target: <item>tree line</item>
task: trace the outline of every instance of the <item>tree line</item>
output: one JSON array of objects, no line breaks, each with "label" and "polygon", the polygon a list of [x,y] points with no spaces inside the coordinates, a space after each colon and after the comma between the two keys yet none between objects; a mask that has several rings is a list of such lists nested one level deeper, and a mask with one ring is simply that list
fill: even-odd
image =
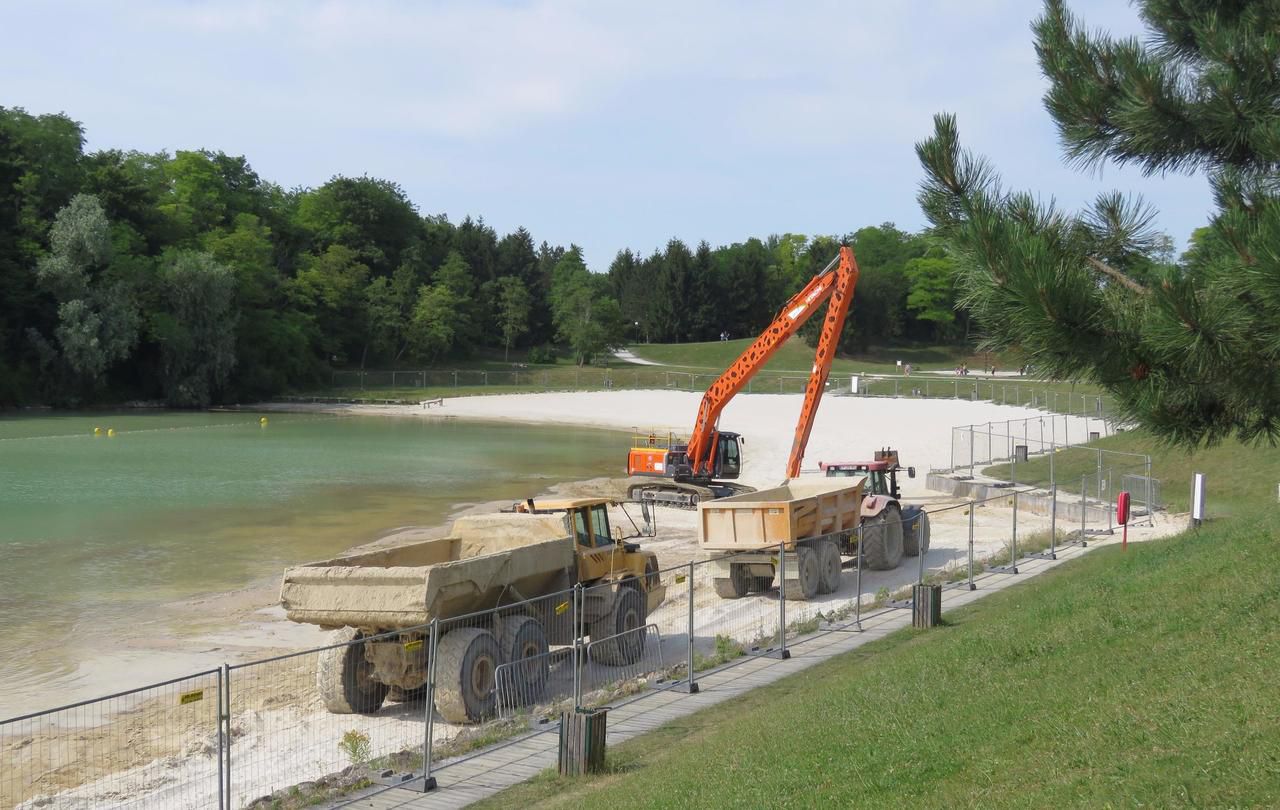
[{"label": "tree line", "polygon": [[627,341],[679,342],[754,335],[772,319],[781,305],[835,255],[841,238],[854,245],[863,273],[840,348],[850,352],[895,339],[953,340],[965,334],[968,318],[955,307],[950,256],[940,244],[885,223],[837,237],[784,234],[715,248],[673,240],[647,257],[623,249],[604,274],[589,272],[580,248],[539,242],[523,227],[501,236],[480,217],[452,223],[444,215],[421,214],[399,185],[386,179],[336,176],[318,188],[287,190],[259,176],[244,157],[209,151],[162,153],[110,150],[85,153],[84,127],[68,117],[0,107],[0,404],[81,404],[146,398],[186,407],[263,397],[322,380],[325,369],[451,363],[479,355],[547,362],[564,352],[582,364]]}]

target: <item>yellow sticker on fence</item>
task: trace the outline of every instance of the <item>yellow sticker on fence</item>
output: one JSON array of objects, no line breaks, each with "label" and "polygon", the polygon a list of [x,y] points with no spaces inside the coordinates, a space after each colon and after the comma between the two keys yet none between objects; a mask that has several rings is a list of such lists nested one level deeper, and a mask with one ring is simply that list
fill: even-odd
[{"label": "yellow sticker on fence", "polygon": [[404,643],[403,647],[406,652],[414,652],[420,650],[423,646],[424,642],[420,639]]},{"label": "yellow sticker on fence", "polygon": [[569,602],[563,602],[555,606],[554,610],[556,615],[561,615],[566,612],[569,608]]},{"label": "yellow sticker on fence", "polygon": [[683,575],[677,575],[675,578],[675,584],[681,584],[686,581],[687,577]]},{"label": "yellow sticker on fence", "polygon": [[185,705],[191,703],[197,702],[203,699],[203,689],[179,694],[179,701],[180,705]]}]

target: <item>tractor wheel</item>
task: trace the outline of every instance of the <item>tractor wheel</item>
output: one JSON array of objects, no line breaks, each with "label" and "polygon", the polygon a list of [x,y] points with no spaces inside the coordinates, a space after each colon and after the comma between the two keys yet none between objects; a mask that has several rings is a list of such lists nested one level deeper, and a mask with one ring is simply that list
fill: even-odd
[{"label": "tractor wheel", "polygon": [[543,697],[550,674],[549,647],[546,633],[540,622],[529,616],[508,616],[497,620],[502,663],[510,665],[502,669],[503,677],[498,686],[507,705],[511,707],[528,705],[536,702]]},{"label": "tractor wheel", "polygon": [[745,564],[735,564],[731,563],[729,569],[731,575],[727,578],[713,578],[713,586],[718,596],[727,599],[735,599],[745,597],[750,590],[754,579]]},{"label": "tractor wheel", "polygon": [[817,553],[819,573],[818,593],[823,594],[836,593],[840,589],[842,574],[840,552],[837,543],[833,540],[822,540],[817,545]]},{"label": "tractor wheel", "polygon": [[633,664],[641,658],[644,652],[647,633],[645,629],[646,608],[644,595],[636,588],[623,586],[617,590],[613,607],[609,614],[599,621],[591,623],[589,630],[591,641],[591,656],[594,661],[603,664],[617,666]]},{"label": "tractor wheel", "polygon": [[501,653],[497,640],[489,631],[478,628],[460,628],[445,634],[438,644],[436,707],[447,722],[459,724],[479,722],[493,716],[496,707],[495,676]]},{"label": "tractor wheel", "polygon": [[370,714],[379,710],[388,693],[390,687],[373,679],[373,665],[364,658],[364,644],[358,643],[362,636],[358,629],[347,627],[340,630],[334,635],[333,643],[344,645],[322,650],[318,657],[316,674],[318,690],[327,709],[334,714]]},{"label": "tractor wheel", "polygon": [[873,570],[892,570],[900,564],[903,554],[903,528],[899,508],[891,503],[879,514],[864,521],[860,551],[867,567]]},{"label": "tractor wheel", "polygon": [[[930,546],[930,525],[928,513],[918,507],[909,507],[909,516],[904,525],[903,548],[905,556],[918,556],[922,553],[927,553]],[[917,535],[917,531],[922,532],[922,544],[921,537]],[[916,529],[919,523],[920,528]]]},{"label": "tractor wheel", "polygon": [[820,576],[818,554],[814,549],[804,546],[796,546],[795,559],[796,575],[795,584],[787,583],[785,595],[788,600],[805,601],[813,599],[819,592]]}]

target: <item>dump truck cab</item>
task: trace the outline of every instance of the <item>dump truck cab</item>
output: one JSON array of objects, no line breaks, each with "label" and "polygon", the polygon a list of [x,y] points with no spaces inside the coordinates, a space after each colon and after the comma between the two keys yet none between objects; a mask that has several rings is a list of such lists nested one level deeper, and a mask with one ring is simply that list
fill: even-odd
[{"label": "dump truck cab", "polygon": [[633,532],[627,534],[622,526],[611,526],[609,512],[611,507],[618,509],[630,520],[630,516],[620,502],[602,498],[577,498],[573,499],[531,499],[514,505],[513,511],[534,514],[563,514],[575,542],[578,580],[586,589],[609,582],[634,587],[644,593],[648,612],[655,610],[665,597],[665,587],[660,582],[657,557],[653,552],[643,551],[633,540],[647,535],[631,520]]}]

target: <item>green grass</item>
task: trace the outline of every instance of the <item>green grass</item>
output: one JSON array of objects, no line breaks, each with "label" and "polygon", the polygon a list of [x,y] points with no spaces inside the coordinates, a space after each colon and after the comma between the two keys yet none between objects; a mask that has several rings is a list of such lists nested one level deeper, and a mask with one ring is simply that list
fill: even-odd
[{"label": "green grass", "polygon": [[[966,361],[975,372],[985,363],[985,357],[964,346],[930,346],[926,345],[875,349],[865,355],[836,357],[832,365],[833,373],[873,373],[894,374],[899,372],[895,362],[900,359],[918,369],[949,370]],[[637,357],[677,368],[719,371],[725,369],[754,341],[753,337],[726,341],[673,344],[634,344],[628,347]],[[806,345],[801,338],[792,338],[780,347],[765,368],[768,373],[789,373],[807,375],[813,363],[814,348]],[[997,367],[1010,371],[1011,366],[996,358]]]},{"label": "green grass", "polygon": [[[932,631],[906,630],[731,701],[702,711],[611,749],[608,774],[570,781],[548,774],[498,795],[481,807],[531,807],[1120,806],[1280,806],[1280,677],[1280,595],[1274,585],[1280,510],[1274,503],[1280,452],[1235,445],[1187,456],[1176,451],[1156,451],[1157,470],[1173,479],[1198,468],[1224,489],[1209,496],[1210,513],[1229,516],[1172,539],[1102,550],[946,615],[946,626]],[[1111,442],[1121,449],[1145,451],[1151,441],[1130,433]]]},{"label": "green grass", "polygon": [[[1151,455],[1154,476],[1161,480],[1164,503],[1173,511],[1186,511],[1189,507],[1191,478],[1194,472],[1206,473],[1206,504],[1211,516],[1231,516],[1251,514],[1260,509],[1277,511],[1277,488],[1280,484],[1280,449],[1246,446],[1236,441],[1228,441],[1219,446],[1190,453],[1182,449],[1161,447],[1143,432],[1126,432],[1102,439],[1085,447],[1065,449],[1054,457],[1054,475],[1061,491],[1078,492],[1081,475],[1088,476],[1088,487],[1094,487],[1097,460],[1092,448]],[[1016,476],[1019,483],[1047,485],[1049,481],[1049,463],[1046,455],[1018,464]],[[1115,466],[1114,485],[1119,488],[1121,471],[1143,473],[1143,466],[1137,458],[1104,456],[1104,467]],[[984,474],[1008,481],[1010,465],[1002,464],[985,469]]]}]

